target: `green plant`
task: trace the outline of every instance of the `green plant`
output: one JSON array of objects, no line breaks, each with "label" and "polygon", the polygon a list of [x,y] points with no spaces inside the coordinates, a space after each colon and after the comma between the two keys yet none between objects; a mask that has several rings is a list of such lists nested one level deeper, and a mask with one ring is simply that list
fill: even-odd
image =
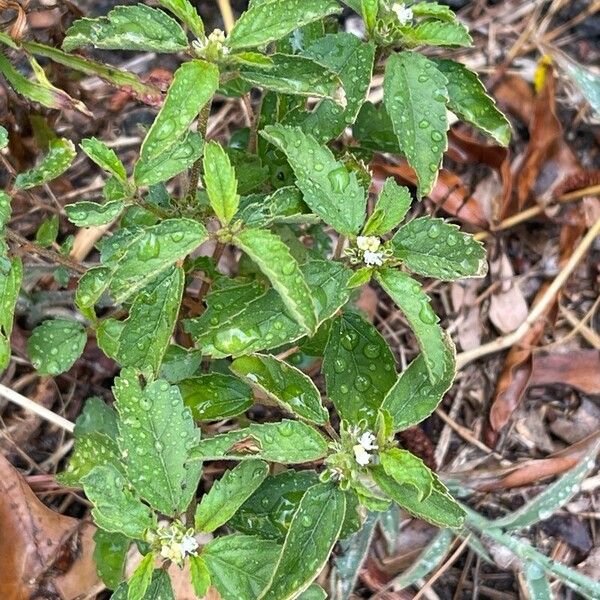
[{"label": "green plant", "polygon": [[[33,57],[37,54],[134,90],[140,99],[158,105],[161,94],[132,76],[69,53],[81,47],[181,53],[185,58],[143,143],[131,177],[113,150],[96,138],[82,140],[80,149],[107,174],[103,204],[80,202],[64,207],[69,220],[79,228],[118,222],[113,235],[100,241],[100,263],[82,272],[74,299],[82,318],[46,320],[33,331],[27,349],[38,373],[53,376],[68,371],[83,351],[88,335],[95,335],[101,349],[123,367],[114,385],[114,407],[90,398],[75,428],[75,449],[62,482],[85,489],[98,528],[96,556],[100,573],[117,598],[169,597],[171,586],[162,566],[189,563],[195,592],[201,597],[212,583],[226,599],[323,598],[325,592],[314,583],[337,541],[359,530],[366,513],[386,511],[394,503],[437,526],[461,530],[466,514],[434,473],[418,458],[399,447],[394,435],[430,416],[455,377],[454,349],[419,282],[406,272],[446,280],[485,275],[484,247],[444,219],[421,217],[402,224],[413,201],[408,189],[386,179],[370,215],[367,211],[371,175],[364,162],[374,150],[402,153],[417,173],[419,198],[431,192],[447,143],[448,109],[506,145],[510,128],[473,72],[454,61],[428,58],[413,49],[425,46],[468,46],[472,41],[467,31],[447,7],[426,1],[407,6],[382,0],[345,2],[364,18],[367,42],[337,29],[341,4],[335,0],[254,0],[227,37],[219,30],[206,35],[201,20],[187,0],[159,1],[171,14],[142,4],[114,8],[106,17],[77,20],[66,33],[62,51],[32,42],[17,43],[3,34],[0,41],[29,57],[37,82],[29,81],[0,53],[0,70],[18,93],[51,108],[87,109],[50,83]],[[422,352],[400,375],[385,339],[354,307],[355,290],[374,279],[404,313]],[[263,90],[251,127],[235,132],[227,146],[204,139],[214,95],[244,96],[249,106],[254,88]],[[22,263],[2,248],[0,366],[5,368],[10,356],[9,336],[22,276]],[[42,185],[68,170],[77,153],[71,140],[54,139],[40,164],[13,180],[12,194]],[[196,501],[204,462],[237,461]],[[311,357],[322,358],[327,405],[312,380],[299,367]],[[128,583],[122,582],[124,557],[133,542],[145,556]],[[383,74],[384,105],[377,108],[365,100],[374,73]],[[58,235],[58,219],[44,221],[36,239],[39,246],[52,246]],[[218,271],[219,259],[226,248],[239,250],[240,258],[232,277]],[[226,432],[200,436],[203,423],[230,418]],[[175,198],[164,182],[187,175],[187,191]],[[256,401],[269,407],[268,419],[250,420],[245,414]],[[10,218],[10,193],[0,193],[0,227]],[[359,144],[345,147],[336,141],[350,125]],[[199,548],[196,533],[225,533]],[[214,245],[213,257],[197,256],[194,251],[207,241]],[[270,464],[288,465],[271,475]],[[319,99],[309,111],[306,97]],[[338,237],[332,251],[330,231]]]}]

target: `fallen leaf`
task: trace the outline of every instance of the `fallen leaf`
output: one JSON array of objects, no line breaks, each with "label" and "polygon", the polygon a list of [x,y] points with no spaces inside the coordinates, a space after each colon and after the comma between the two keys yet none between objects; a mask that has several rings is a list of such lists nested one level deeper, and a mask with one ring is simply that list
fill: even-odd
[{"label": "fallen leaf", "polygon": [[496,259],[490,262],[490,270],[492,281],[499,281],[499,289],[493,293],[490,300],[489,315],[490,320],[499,331],[505,334],[515,330],[526,320],[528,313],[528,306],[523,294],[515,278],[512,264],[503,251]]},{"label": "fallen leaf", "polygon": [[533,356],[530,386],[539,386],[555,384],[562,384],[571,386],[587,394],[600,394],[600,350],[570,350],[566,352],[555,352],[544,354],[537,353]]},{"label": "fallen leaf", "polygon": [[456,338],[460,346],[463,351],[474,349],[481,345],[482,329],[480,310],[477,299],[480,282],[474,279],[466,279],[451,284],[450,292],[452,303],[454,310],[458,313],[456,333]]},{"label": "fallen leaf", "polygon": [[498,83],[494,89],[494,95],[500,108],[505,111],[517,117],[525,125],[529,124],[530,119],[534,109],[534,95],[532,87],[525,79],[517,75],[507,75]]}]

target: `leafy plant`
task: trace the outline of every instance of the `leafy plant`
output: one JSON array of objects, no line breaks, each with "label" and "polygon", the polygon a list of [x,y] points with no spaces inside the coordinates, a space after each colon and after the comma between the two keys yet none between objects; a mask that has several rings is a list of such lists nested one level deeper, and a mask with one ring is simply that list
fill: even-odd
[{"label": "leafy plant", "polygon": [[[19,95],[49,107],[83,107],[49,84],[32,56],[37,54],[128,88],[149,104],[160,104],[160,93],[132,76],[70,53],[83,47],[180,53],[183,58],[129,175],[116,153],[95,137],[80,141],[80,150],[107,174],[103,204],[80,202],[66,206],[67,218],[79,228],[117,223],[112,236],[99,242],[100,262],[81,274],[73,302],[81,314],[77,321],[49,320],[35,328],[28,345],[31,361],[40,373],[56,375],[68,370],[83,352],[87,335],[95,335],[100,348],[123,368],[114,385],[114,406],[90,399],[77,423],[75,449],[62,482],[85,489],[98,528],[96,558],[100,574],[118,598],[168,597],[173,595],[162,567],[189,563],[192,583],[199,597],[213,584],[224,599],[324,598],[324,591],[313,583],[337,543],[359,530],[368,512],[371,531],[377,514],[395,504],[437,526],[461,530],[466,514],[439,479],[420,459],[397,446],[396,434],[430,416],[455,376],[454,349],[416,275],[447,280],[485,275],[485,253],[478,241],[442,219],[426,217],[405,221],[412,202],[411,191],[387,179],[371,211],[367,211],[371,177],[363,159],[374,149],[401,152],[417,173],[419,198],[431,192],[447,144],[448,110],[506,144],[510,128],[474,74],[459,63],[428,58],[414,49],[426,46],[467,46],[471,36],[450,10],[435,3],[345,2],[365,19],[366,41],[338,30],[342,5],[335,0],[254,0],[227,37],[219,29],[206,35],[201,19],[187,0],[162,1],[157,9],[142,4],[116,7],[107,16],[76,21],[68,30],[61,50],[1,36],[0,41],[29,57],[38,82],[26,79],[0,54],[0,69]],[[387,342],[354,306],[355,290],[374,280],[405,315],[422,352],[401,374]],[[205,138],[214,95],[249,95],[257,87],[262,93],[251,127],[235,133],[229,146]],[[0,365],[5,367],[10,357],[8,342],[23,266],[3,250],[0,279]],[[56,138],[39,165],[15,178],[12,193],[42,185],[66,171],[77,155],[73,142]],[[384,103],[369,128],[361,127],[360,146],[341,147],[338,136],[375,108],[365,101],[373,74],[384,74]],[[237,462],[197,500],[203,468],[208,461]],[[322,356],[325,397],[299,366]],[[134,542],[144,556],[130,581],[123,581],[124,556]],[[240,257],[234,274],[219,271],[219,259],[226,248]],[[57,220],[38,233],[39,246],[56,243]],[[0,227],[10,219],[10,193],[0,193]],[[174,197],[167,182],[176,177],[188,181],[187,193]],[[216,247],[212,258],[198,257],[196,250],[207,241]],[[226,431],[215,434],[206,422],[229,419]],[[268,418],[258,418],[253,403],[268,406]],[[196,534],[219,533],[201,548]],[[288,465],[271,475],[271,464]],[[310,111],[305,97],[319,99]]]}]

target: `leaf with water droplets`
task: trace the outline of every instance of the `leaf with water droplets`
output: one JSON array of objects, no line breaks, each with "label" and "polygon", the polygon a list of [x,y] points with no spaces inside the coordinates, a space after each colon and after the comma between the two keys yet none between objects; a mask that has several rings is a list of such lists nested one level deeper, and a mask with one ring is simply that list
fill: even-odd
[{"label": "leaf with water droplets", "polygon": [[116,355],[118,362],[123,366],[135,367],[141,371],[149,371],[157,376],[165,352],[174,330],[181,302],[185,280],[185,275],[182,267],[172,267],[143,289],[134,300],[120,335],[119,342],[119,348]]},{"label": "leaf with water droplets", "polygon": [[264,480],[268,473],[269,468],[266,462],[259,460],[248,460],[240,463],[233,469],[226,471],[220,480],[214,482],[209,492],[203,496],[196,510],[195,517],[195,529],[199,531],[211,532],[229,521],[245,501],[251,496]]},{"label": "leaf with water droplets", "polygon": [[439,319],[431,307],[429,298],[422,289],[421,285],[407,274],[396,269],[384,268],[377,272],[376,279],[404,314],[417,339],[429,372],[430,378],[434,383],[439,381],[444,377],[446,370],[444,360],[447,354],[447,346],[442,329],[439,324]]},{"label": "leaf with water droplets", "polygon": [[237,21],[226,42],[227,46],[232,49],[236,49],[263,46],[273,41],[280,39],[292,31],[311,22],[319,20],[328,15],[340,12],[340,5],[333,0],[264,0],[259,3],[255,2],[250,7]]},{"label": "leaf with water droplets", "polygon": [[27,343],[27,349],[31,362],[38,373],[46,375],[56,375],[68,371],[83,351],[87,340],[87,336],[84,328],[79,322],[60,319],[46,320],[34,329]]},{"label": "leaf with water droplets", "polygon": [[404,218],[410,207],[412,198],[408,188],[398,185],[393,178],[387,178],[382,188],[373,212],[370,216],[362,231],[362,235],[369,236],[382,236],[390,231],[398,225]]},{"label": "leaf with water droplets", "polygon": [[209,460],[238,460],[258,458],[271,462],[289,464],[311,462],[322,458],[327,453],[327,443],[324,437],[317,431],[305,423],[288,420],[274,423],[252,424],[246,428],[203,439],[191,452],[191,459],[204,461]]},{"label": "leaf with water droplets", "polygon": [[59,138],[50,141],[48,152],[37,166],[32,169],[18,175],[15,180],[14,185],[15,189],[29,189],[41,185],[58,177],[70,167],[76,155],[76,151],[73,143],[69,139]]},{"label": "leaf with water droplets", "polygon": [[236,213],[238,209],[240,199],[235,171],[227,154],[221,145],[211,140],[206,146],[204,152],[204,178],[206,190],[212,207],[216,215],[223,226],[227,226]]},{"label": "leaf with water droplets", "polygon": [[100,204],[95,202],[83,201],[72,204],[66,205],[65,209],[68,219],[74,224],[79,227],[87,227],[108,224],[117,218],[123,210],[125,204],[120,200],[113,200],[104,204]]},{"label": "leaf with water droplets", "polygon": [[462,23],[429,19],[427,19],[414,26],[405,26],[398,29],[399,38],[405,47],[414,47],[425,45],[448,47],[466,47],[471,46],[473,41],[468,30]]},{"label": "leaf with water droplets", "polygon": [[418,355],[399,376],[393,387],[389,391],[383,401],[381,408],[387,411],[392,418],[394,432],[405,430],[417,424],[432,414],[453,382],[456,372],[455,351],[450,337],[444,333],[444,340],[443,375],[436,382],[432,383],[427,365],[423,354]]},{"label": "leaf with water droplets", "polygon": [[339,76],[345,92],[346,104],[344,109],[331,100],[323,99],[301,124],[302,130],[314,136],[319,142],[326,142],[340,135],[356,118],[366,98],[371,80],[375,49],[373,43],[365,43],[350,33],[341,32],[336,34],[329,34],[317,40],[306,49],[303,54],[324,65]]},{"label": "leaf with water droplets", "polygon": [[342,418],[356,424],[364,418],[370,427],[374,426],[378,410],[384,397],[396,380],[395,361],[393,354],[384,339],[374,326],[355,313],[346,312],[333,321],[324,355],[322,370],[326,378],[327,394]]},{"label": "leaf with water droplets", "polygon": [[453,280],[468,277],[485,277],[487,270],[485,247],[471,235],[460,231],[458,226],[437,218],[426,216],[412,220],[400,228],[392,240],[393,255],[400,259],[409,270],[424,276],[445,280]]},{"label": "leaf with water droplets", "polygon": [[437,68],[435,63],[418,53],[404,51],[391,56],[387,62],[384,80],[384,102],[401,150],[416,173],[419,181],[419,196],[428,195],[435,183],[443,154],[447,147],[447,131],[449,127],[446,106],[448,100],[447,79]]},{"label": "leaf with water droplets", "polygon": [[[21,259],[15,256],[9,263],[9,269],[6,273],[0,268],[0,373],[8,366],[11,354],[10,339],[12,331],[15,307],[19,296],[23,274],[23,269]],[[2,228],[2,224],[0,222],[0,232]]]},{"label": "leaf with water droplets", "polygon": [[414,487],[418,494],[420,502],[430,496],[433,490],[434,479],[434,475],[421,459],[406,450],[397,448],[392,448],[380,453],[380,462],[386,474],[399,484],[405,484]]},{"label": "leaf with water droplets", "polygon": [[240,357],[233,361],[230,368],[234,373],[245,380],[252,386],[257,388],[290,412],[314,423],[322,424],[329,420],[329,414],[322,404],[319,391],[310,378],[298,369],[272,356],[256,354]]},{"label": "leaf with water droplets", "polygon": [[141,50],[160,52],[176,52],[184,50],[189,46],[185,33],[177,22],[163,11],[140,4],[131,6],[117,6],[105,16],[97,18],[83,18],[75,21],[67,31],[61,48],[67,52],[88,45],[103,49]]},{"label": "leaf with water droplets", "polygon": [[339,536],[345,515],[346,507],[346,498],[343,492],[336,487],[326,483],[320,483],[310,488],[303,497],[291,523],[277,564],[268,586],[259,597],[262,600],[287,600],[295,597],[310,586],[329,558],[331,551]]},{"label": "leaf with water droplets", "polygon": [[260,134],[285,153],[297,179],[297,185],[304,195],[304,200],[313,211],[340,233],[351,236],[357,234],[365,219],[366,199],[365,191],[360,185],[355,172],[351,173],[341,161],[335,159],[334,155],[326,146],[322,146],[312,135],[308,135],[297,127],[287,127],[280,125],[269,125]]},{"label": "leaf with water droplets", "polygon": [[195,493],[201,470],[201,464],[186,465],[190,448],[197,444],[200,432],[194,425],[191,413],[184,405],[179,389],[162,380],[155,381],[142,388],[135,370],[126,367],[115,381],[113,390],[116,400],[115,404],[119,417],[118,425],[119,433],[118,442],[122,455],[128,479],[140,496],[161,513],[172,516],[186,509]]},{"label": "leaf with water droplets", "polygon": [[325,98],[332,100],[335,104],[345,108],[347,103],[345,92],[340,78],[334,71],[329,69],[326,63],[317,62],[309,56],[278,54],[270,55],[271,65],[241,65],[240,70],[240,78],[258,87],[284,94]]},{"label": "leaf with water droplets", "polygon": [[130,538],[143,540],[146,529],[156,526],[156,518],[148,506],[144,505],[136,495],[130,491],[126,480],[113,465],[102,465],[94,467],[83,479],[84,490],[88,498],[93,505],[92,514],[94,521],[100,528],[110,532],[121,533]]},{"label": "leaf with water droplets", "polygon": [[215,372],[182,380],[178,383],[185,405],[190,408],[196,421],[205,421],[225,419],[241,414],[251,407],[254,401],[250,387],[235,377]]},{"label": "leaf with water droplets", "polygon": [[177,69],[163,105],[146,136],[142,144],[140,158],[145,161],[149,161],[162,155],[179,143],[194,120],[216,91],[219,84],[219,72],[216,66],[201,60],[195,59],[184,63]]},{"label": "leaf with water droplets", "polygon": [[190,2],[189,0],[159,0],[159,4],[165,7],[186,24],[194,35],[202,40],[205,35],[205,31],[203,22],[196,9]]},{"label": "leaf with water droplets", "polygon": [[223,600],[255,600],[267,584],[272,573],[280,551],[280,546],[271,540],[264,540],[254,536],[240,535],[230,535],[217,538],[208,543],[203,549],[202,554],[210,573],[212,583],[217,589]]},{"label": "leaf with water droplets", "polygon": [[317,320],[315,308],[309,288],[296,260],[292,256],[289,249],[278,236],[265,229],[253,229],[245,229],[234,236],[233,243],[241,249],[258,265],[261,270],[270,280],[274,288],[280,295],[288,311],[307,333],[314,333],[317,327]]},{"label": "leaf with water droplets", "polygon": [[81,141],[80,146],[85,153],[93,162],[104,170],[117,178],[122,182],[126,182],[127,178],[125,168],[123,164],[117,156],[115,152],[100,140],[93,137],[87,138]]},{"label": "leaf with water droplets", "polygon": [[497,142],[504,146],[509,144],[511,133],[511,126],[506,117],[499,111],[491,97],[487,94],[484,86],[477,74],[470,70],[464,65],[451,60],[439,59],[436,62],[437,67],[446,77],[448,81],[447,86],[449,97],[448,107],[459,117],[492,136]]}]

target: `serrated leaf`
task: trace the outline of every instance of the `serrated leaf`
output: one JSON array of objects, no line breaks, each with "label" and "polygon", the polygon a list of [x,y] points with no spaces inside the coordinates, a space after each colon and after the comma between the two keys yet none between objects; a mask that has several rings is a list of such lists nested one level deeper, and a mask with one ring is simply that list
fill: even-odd
[{"label": "serrated leaf", "polygon": [[134,300],[119,339],[118,359],[121,365],[135,367],[141,371],[150,370],[157,375],[174,330],[183,294],[185,279],[185,273],[181,267],[172,267],[146,287]]},{"label": "serrated leaf", "polygon": [[32,169],[18,175],[15,180],[14,185],[15,189],[29,189],[55,179],[68,169],[73,161],[76,155],[74,144],[69,140],[62,138],[50,140],[48,153],[44,156],[39,164]]},{"label": "serrated leaf", "polygon": [[198,442],[199,432],[194,425],[191,414],[184,406],[178,388],[160,380],[149,383],[143,390],[134,370],[126,367],[115,381],[113,390],[116,400],[115,404],[119,417],[119,435],[118,442],[129,481],[143,498],[157,510],[166,515],[174,515],[185,510],[195,493],[200,475],[200,465],[186,465],[189,449]]},{"label": "serrated leaf", "polygon": [[145,597],[153,577],[155,556],[151,553],[148,553],[141,560],[128,582],[127,600],[141,600]]},{"label": "serrated leaf", "polygon": [[84,489],[87,496],[94,506],[92,510],[92,515],[96,524],[102,529],[109,532],[120,533],[130,538],[143,540],[146,529],[156,526],[156,518],[147,506],[142,503],[139,498],[129,491],[126,479],[112,465],[102,465],[96,467],[83,478]]},{"label": "serrated leaf", "polygon": [[200,39],[204,38],[205,32],[203,22],[194,6],[187,0],[159,0],[159,3],[170,11],[189,27],[191,32]]},{"label": "serrated leaf", "polygon": [[251,388],[235,377],[219,373],[211,373],[186,379],[178,383],[185,405],[190,408],[195,420],[204,421],[226,419],[243,413],[253,405],[254,401]]},{"label": "serrated leaf", "polygon": [[[15,307],[19,296],[23,274],[23,269],[21,259],[15,256],[9,263],[10,267],[7,273],[0,270],[0,373],[9,365],[11,352],[10,340],[13,324]],[[0,231],[3,226],[0,222]]]},{"label": "serrated leaf", "polygon": [[176,21],[168,15],[164,11],[141,4],[130,6],[118,6],[113,9],[105,16],[93,19],[83,18],[75,21],[67,31],[62,46],[66,52],[88,45],[101,49],[139,50],[161,52],[176,52],[187,49],[188,45],[186,34]]},{"label": "serrated leaf", "polygon": [[306,492],[293,518],[276,567],[268,586],[259,597],[262,600],[286,600],[294,598],[308,587],[319,573],[329,558],[331,551],[339,536],[346,511],[346,497],[337,487],[322,483],[314,486]]},{"label": "serrated leaf", "polygon": [[386,474],[399,484],[405,484],[414,487],[418,494],[419,501],[423,501],[430,496],[433,490],[434,480],[434,475],[421,459],[406,450],[397,448],[393,448],[380,453],[380,462]]},{"label": "serrated leaf", "polygon": [[[155,570],[152,574],[152,580],[148,588],[145,593],[143,600],[175,600],[170,578],[167,572],[162,570]],[[128,600],[128,585],[122,582],[112,595],[110,600]]]},{"label": "serrated leaf", "polygon": [[107,532],[98,528],[94,534],[94,548],[93,557],[98,574],[106,586],[110,589],[116,589],[123,579],[124,573],[125,562],[129,548],[132,540],[123,534]]},{"label": "serrated leaf", "polygon": [[371,473],[378,486],[400,506],[415,516],[438,526],[456,528],[461,527],[464,521],[464,512],[448,492],[444,485],[435,476],[431,492],[427,498],[420,500],[420,492],[416,490],[414,486],[406,484],[399,484],[393,478],[386,474],[382,466],[376,466],[371,469]]},{"label": "serrated leaf", "polygon": [[176,70],[173,81],[169,89],[163,105],[141,145],[140,159],[146,162],[156,159],[178,144],[202,109],[213,96],[219,85],[219,72],[216,66],[201,60],[195,59],[184,63]]},{"label": "serrated leaf", "polygon": [[272,541],[244,535],[232,535],[216,538],[204,547],[202,555],[209,570],[212,582],[217,589],[223,600],[255,600],[267,584],[271,575],[280,551],[280,546]]},{"label": "serrated leaf", "polygon": [[338,105],[345,109],[347,103],[346,96],[340,77],[324,63],[320,64],[308,56],[280,54],[270,55],[271,65],[242,65],[239,72],[242,79],[256,86],[284,94],[326,98],[332,100]]},{"label": "serrated leaf", "polygon": [[367,221],[363,229],[362,235],[369,236],[382,236],[390,231],[398,225],[404,218],[409,210],[412,198],[408,188],[398,185],[393,178],[387,178],[384,183],[373,212]]},{"label": "serrated leaf", "polygon": [[453,345],[449,337],[445,333],[444,340],[443,375],[436,382],[432,383],[427,365],[423,354],[418,355],[399,376],[397,381],[384,398],[381,408],[389,412],[392,418],[394,432],[407,429],[417,424],[432,414],[452,384],[456,373],[455,353]]},{"label": "serrated leaf", "polygon": [[[208,297],[209,308],[200,318],[187,321],[186,328],[192,335],[204,354],[217,358],[245,355],[290,343],[304,336],[305,332],[295,320],[287,314],[287,310],[279,294],[273,288],[265,294],[255,283],[248,286],[242,286],[245,296],[236,291],[230,293],[218,292]],[[328,319],[348,300],[349,295],[347,282],[352,272],[340,263],[329,261],[310,261],[300,268],[313,294],[319,324]],[[210,300],[214,296],[214,303]]]},{"label": "serrated leaf", "polygon": [[411,5],[410,8],[415,17],[435,17],[436,19],[451,22],[456,22],[457,18],[454,12],[448,6],[434,2],[418,2]]},{"label": "serrated leaf", "polygon": [[272,356],[255,354],[238,358],[231,363],[230,368],[235,374],[247,381],[250,385],[259,389],[276,402],[292,413],[312,422],[322,424],[329,420],[329,412],[323,407],[319,391],[310,378],[298,369]]},{"label": "serrated leaf", "polygon": [[435,183],[443,154],[447,147],[447,131],[449,126],[446,109],[448,100],[447,79],[437,68],[435,63],[418,53],[405,51],[392,55],[387,62],[384,81],[384,102],[401,150],[416,173],[419,183],[419,197],[429,194]]},{"label": "serrated leaf", "polygon": [[259,267],[264,274],[269,278],[274,288],[280,295],[288,311],[306,332],[311,333],[315,331],[317,326],[317,319],[314,305],[309,288],[296,260],[292,256],[288,248],[279,237],[267,230],[254,228],[244,230],[235,235],[233,239],[234,244],[244,251]]},{"label": "serrated leaf", "polygon": [[100,398],[95,396],[86,399],[83,410],[77,418],[74,430],[74,434],[76,438],[93,432],[98,432],[103,433],[113,438],[116,438],[117,432],[117,416],[115,410]]},{"label": "serrated leaf", "polygon": [[442,328],[439,324],[439,319],[431,307],[429,298],[422,289],[420,284],[405,273],[396,269],[382,268],[376,275],[377,280],[399,308],[405,316],[417,339],[427,366],[431,380],[435,383],[441,380],[446,372],[444,360],[447,354],[447,347]]},{"label": "serrated leaf", "polygon": [[436,63],[437,67],[447,78],[447,87],[449,98],[448,107],[459,117],[492,136],[497,142],[504,146],[509,144],[511,133],[511,127],[509,121],[498,109],[494,101],[487,93],[485,88],[476,73],[470,70],[464,65],[451,60],[437,59]]},{"label": "serrated leaf", "polygon": [[228,156],[221,145],[216,142],[212,141],[205,146],[203,163],[204,167],[204,179],[207,193],[212,207],[220,222],[225,226],[229,224],[238,209],[240,197],[237,191],[237,181],[235,171]]},{"label": "serrated leaf", "polygon": [[206,595],[211,584],[211,579],[209,570],[202,556],[198,556],[190,555],[188,559],[189,561],[190,578],[194,592],[198,598],[202,598]]},{"label": "serrated leaf", "polygon": [[425,216],[412,220],[400,228],[392,240],[393,255],[402,261],[408,269],[418,274],[443,280],[453,280],[468,277],[484,277],[487,272],[486,252],[484,246],[471,235],[461,232],[458,226],[437,218]]},{"label": "serrated leaf", "polygon": [[256,460],[250,460],[242,462],[233,469],[226,471],[220,480],[214,482],[209,492],[204,495],[196,510],[195,517],[195,528],[200,531],[211,532],[229,521],[244,502],[251,496],[264,480],[268,473],[269,467],[264,461]]},{"label": "serrated leaf", "polygon": [[196,132],[188,132],[183,139],[179,140],[178,144],[157,155],[154,159],[147,159],[140,157],[134,168],[134,181],[139,186],[148,186],[167,181],[189,168],[202,155],[203,147],[202,137]]},{"label": "serrated leaf", "polygon": [[124,202],[120,200],[113,200],[104,204],[100,204],[93,202],[83,201],[72,204],[66,205],[65,209],[68,219],[74,224],[79,227],[87,227],[107,224],[113,221],[120,215],[124,208]]},{"label": "serrated leaf", "polygon": [[123,164],[112,149],[105,145],[102,141],[93,137],[82,140],[80,147],[93,162],[105,171],[116,177],[125,183],[127,178],[125,168]]},{"label": "serrated leaf", "polygon": [[88,338],[84,328],[79,322],[60,319],[46,320],[35,328],[27,342],[27,349],[31,362],[38,373],[46,375],[57,375],[69,370],[82,353]]},{"label": "serrated leaf", "polygon": [[202,361],[201,353],[197,350],[184,348],[175,344],[168,347],[163,359],[160,369],[159,377],[165,379],[171,383],[179,383],[194,376],[198,370]]},{"label": "serrated leaf", "polygon": [[311,427],[301,422],[285,420],[276,423],[252,424],[246,428],[204,439],[191,451],[190,458],[194,460],[237,460],[259,458],[267,461],[288,464],[311,462],[321,458],[327,453],[327,443],[321,434]]},{"label": "serrated leaf", "polygon": [[229,48],[236,49],[263,46],[273,41],[280,39],[288,33],[306,24],[319,20],[328,15],[340,12],[339,4],[332,0],[265,0],[259,3],[254,3],[237,21],[226,42]]},{"label": "serrated leaf", "polygon": [[318,105],[306,118],[301,126],[304,131],[312,135],[320,142],[325,142],[336,137],[342,133],[347,126],[354,122],[366,98],[371,80],[375,49],[373,43],[364,43],[357,37],[349,33],[341,32],[336,34],[329,34],[317,40],[304,51],[305,55],[322,64],[338,75],[342,83],[346,98],[346,106],[342,108],[332,100],[324,99]]},{"label": "serrated leaf", "polygon": [[328,397],[333,403],[342,418],[354,424],[365,418],[371,426],[375,423],[377,412],[385,395],[394,383],[396,377],[394,356],[384,339],[374,326],[367,322],[359,314],[347,312],[334,319],[325,351],[322,370],[325,375]]},{"label": "serrated leaf", "polygon": [[243,533],[283,542],[289,528],[292,517],[307,489],[318,483],[318,474],[314,471],[304,471],[286,470],[274,476],[267,477],[256,491],[240,508],[229,522],[229,526]]},{"label": "serrated leaf", "polygon": [[427,19],[414,26],[409,26],[401,27],[399,31],[402,37],[402,42],[405,46],[412,47],[423,45],[429,45],[447,47],[466,47],[471,46],[473,41],[467,28],[462,23],[431,19]]},{"label": "serrated leaf", "polygon": [[327,147],[321,145],[313,136],[305,134],[299,127],[285,127],[281,125],[269,125],[260,134],[285,153],[297,179],[297,185],[304,195],[304,200],[315,213],[340,233],[353,236],[357,233],[364,222],[366,205],[366,195],[354,172],[350,173],[342,162],[338,161]]}]

